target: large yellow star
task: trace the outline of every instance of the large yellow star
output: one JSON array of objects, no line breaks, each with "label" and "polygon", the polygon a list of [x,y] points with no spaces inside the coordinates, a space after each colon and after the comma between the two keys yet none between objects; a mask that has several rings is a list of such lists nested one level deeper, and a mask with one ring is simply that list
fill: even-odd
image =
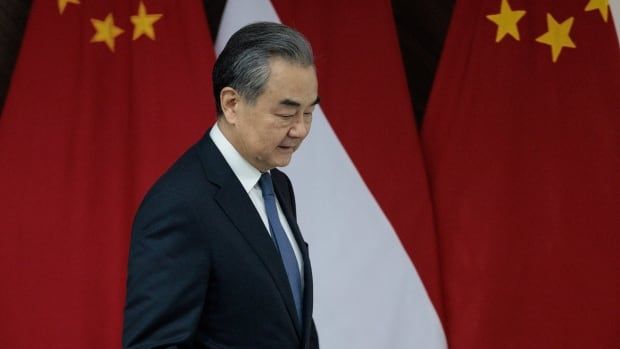
[{"label": "large yellow star", "polygon": [[547,21],[548,31],[544,34],[535,39],[536,41],[551,46],[552,54],[552,59],[554,63],[557,61],[563,47],[576,48],[576,46],[570,37],[570,31],[575,17],[571,17],[561,23],[558,23],[551,14],[547,13]]},{"label": "large yellow star", "polygon": [[153,25],[164,15],[162,14],[148,14],[145,6],[143,2],[140,2],[138,13],[137,15],[131,16],[131,21],[134,25],[133,40],[137,39],[143,35],[145,35],[151,39],[155,41],[155,33]]},{"label": "large yellow star", "polygon": [[599,10],[600,14],[606,23],[608,19],[608,9],[609,7],[608,0],[589,0],[588,4],[586,6],[585,10],[586,12],[595,10]]},{"label": "large yellow star", "polygon": [[76,4],[80,4],[80,0],[58,0],[58,6],[60,14],[64,14],[63,13],[68,3]]},{"label": "large yellow star", "polygon": [[508,0],[502,0],[501,5],[500,12],[496,14],[489,15],[485,16],[491,21],[498,25],[496,36],[496,42],[500,41],[508,34],[517,40],[520,40],[519,32],[517,27],[517,23],[527,12],[522,10],[513,11],[510,7]]},{"label": "large yellow star", "polygon": [[103,21],[96,19],[91,19],[91,22],[96,31],[95,35],[92,37],[91,42],[104,42],[108,47],[112,51],[114,51],[115,45],[115,38],[125,32],[120,28],[114,25],[114,19],[112,13],[109,13]]}]

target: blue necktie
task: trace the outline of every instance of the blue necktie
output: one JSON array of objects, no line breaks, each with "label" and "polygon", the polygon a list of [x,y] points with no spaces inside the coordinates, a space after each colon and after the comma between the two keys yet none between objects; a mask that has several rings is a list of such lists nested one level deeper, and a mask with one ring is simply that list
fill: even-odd
[{"label": "blue necktie", "polygon": [[298,319],[301,324],[301,313],[302,307],[301,303],[302,295],[302,290],[301,279],[297,261],[293,248],[280,221],[276,205],[276,199],[274,194],[272,181],[270,173],[266,172],[261,175],[259,182],[261,188],[267,214],[269,225],[273,239],[282,259],[285,268],[297,311]]}]

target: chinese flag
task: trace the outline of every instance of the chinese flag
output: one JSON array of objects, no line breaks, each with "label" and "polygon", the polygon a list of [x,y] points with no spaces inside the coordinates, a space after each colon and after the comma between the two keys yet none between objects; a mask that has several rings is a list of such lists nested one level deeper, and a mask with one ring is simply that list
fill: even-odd
[{"label": "chinese flag", "polygon": [[145,191],[182,151],[199,138],[214,118],[210,78],[214,55],[201,1],[148,0],[84,1],[74,0],[40,1],[35,0],[9,94],[0,122],[0,340],[7,348],[120,348],[128,246],[132,217]]},{"label": "chinese flag", "polygon": [[607,349],[620,347],[620,244],[620,55],[618,43],[607,1],[495,0],[464,0],[457,2],[425,121],[423,144],[428,165],[439,237],[441,264],[445,285],[446,331],[451,349],[541,348]]}]

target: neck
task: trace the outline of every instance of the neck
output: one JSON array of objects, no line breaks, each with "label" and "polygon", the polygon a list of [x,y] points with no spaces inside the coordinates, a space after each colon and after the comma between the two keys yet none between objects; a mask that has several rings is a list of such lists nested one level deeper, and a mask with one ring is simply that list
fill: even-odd
[{"label": "neck", "polygon": [[246,155],[244,141],[238,137],[234,131],[235,126],[226,121],[225,117],[219,117],[217,121],[217,125],[221,132],[224,136],[240,155],[249,163],[259,171],[263,173],[270,170],[270,168],[262,168],[256,165],[254,161]]}]

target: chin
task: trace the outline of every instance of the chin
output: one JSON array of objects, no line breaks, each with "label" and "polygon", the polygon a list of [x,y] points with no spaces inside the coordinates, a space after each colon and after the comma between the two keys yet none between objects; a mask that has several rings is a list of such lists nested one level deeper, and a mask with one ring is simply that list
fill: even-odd
[{"label": "chin", "polygon": [[291,157],[289,157],[285,159],[279,159],[273,162],[274,167],[283,167],[287,166],[290,162],[291,161]]}]

